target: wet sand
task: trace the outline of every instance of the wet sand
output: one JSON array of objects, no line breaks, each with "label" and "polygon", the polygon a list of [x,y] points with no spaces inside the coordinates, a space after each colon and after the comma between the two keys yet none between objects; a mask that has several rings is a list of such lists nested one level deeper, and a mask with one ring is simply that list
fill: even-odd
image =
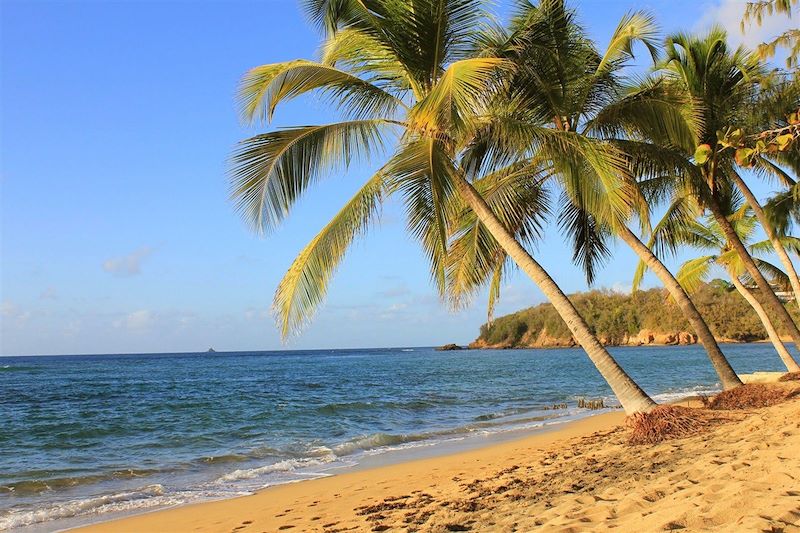
[{"label": "wet sand", "polygon": [[601,531],[606,530],[638,532],[673,530],[696,531],[800,531],[800,398],[773,407],[725,413],[732,420],[704,434],[651,446],[629,446],[622,412],[608,413],[566,424],[557,430],[475,450],[341,474],[332,477],[273,487],[249,496],[170,509],[80,528],[83,533],[174,531],[242,533],[284,531],[340,532],[345,531]]}]

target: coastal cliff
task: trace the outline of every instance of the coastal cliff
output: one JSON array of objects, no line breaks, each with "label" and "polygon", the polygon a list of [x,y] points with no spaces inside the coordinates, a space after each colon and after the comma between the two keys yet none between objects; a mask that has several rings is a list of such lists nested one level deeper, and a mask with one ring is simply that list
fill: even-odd
[{"label": "coastal cliff", "polygon": [[[698,340],[681,312],[669,298],[664,289],[652,289],[631,294],[626,294],[605,290],[596,290],[573,294],[570,298],[602,343],[608,346],[685,345],[695,344]],[[482,349],[571,347],[576,345],[567,327],[550,304],[546,303],[495,319],[492,323],[481,326],[479,337],[468,346],[474,349]],[[724,281],[715,280],[701,287],[693,296],[695,303],[719,342],[758,342],[768,338],[754,311],[736,291],[732,291]],[[794,316],[797,308],[794,304],[787,306]]]}]

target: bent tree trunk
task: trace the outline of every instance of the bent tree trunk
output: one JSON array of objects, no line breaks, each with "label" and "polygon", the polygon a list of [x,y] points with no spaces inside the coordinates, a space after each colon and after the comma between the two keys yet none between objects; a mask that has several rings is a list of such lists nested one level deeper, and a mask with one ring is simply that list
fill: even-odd
[{"label": "bent tree trunk", "polygon": [[771,243],[789,278],[795,299],[795,303],[800,307],[800,279],[794,266],[785,248],[776,234],[762,207],[755,196],[741,177],[737,173],[733,173],[734,181],[742,192],[753,211]]},{"label": "bent tree trunk", "polygon": [[724,390],[730,390],[743,384],[722,352],[707,324],[686,292],[673,275],[651,250],[627,227],[623,227],[619,232],[621,239],[630,246],[651,271],[655,273],[681,310],[696,333],[700,342],[704,347],[713,366],[720,380]]},{"label": "bent tree trunk", "polygon": [[728,272],[732,282],[737,290],[756,312],[779,356],[789,372],[795,372],[800,371],[800,367],[789,352],[781,340],[775,328],[760,302],[755,297],[750,290],[746,288],[735,274],[728,269]]},{"label": "bent tree trunk", "polygon": [[628,415],[651,410],[656,404],[625,372],[596,338],[573,305],[549,275],[517,241],[494,214],[489,206],[472,185],[461,176],[455,176],[456,184],[463,198],[489,232],[516,263],[536,284],[548,299],[564,321],[577,341],[609,385]]},{"label": "bent tree trunk", "polygon": [[716,200],[712,198],[708,201],[708,205],[715,219],[725,234],[728,245],[735,249],[748,272],[764,295],[771,311],[779,318],[791,337],[796,347],[800,350],[800,332],[786,309],[776,296],[738,236],[730,222],[724,214]]}]

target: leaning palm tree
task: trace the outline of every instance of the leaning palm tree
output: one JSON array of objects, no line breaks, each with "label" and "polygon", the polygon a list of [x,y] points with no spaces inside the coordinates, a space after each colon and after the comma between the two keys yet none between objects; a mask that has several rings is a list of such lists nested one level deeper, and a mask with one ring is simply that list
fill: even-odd
[{"label": "leaning palm tree", "polygon": [[[744,117],[746,129],[758,131],[767,128],[788,126],[787,117],[800,108],[800,79],[792,78],[785,74],[772,72],[763,81],[764,86],[758,90],[755,83],[751,83],[752,93],[743,109],[750,112]],[[781,240],[781,233],[771,219],[742,176],[741,168],[734,168],[730,173],[731,178],[742,193],[764,231],[788,278],[796,303],[800,305],[800,278]],[[794,143],[791,149],[773,152],[765,151],[756,154],[746,162],[733,159],[737,166],[750,168],[763,177],[776,179],[781,186],[791,189],[796,183],[783,166],[798,173],[796,165],[800,143]],[[777,82],[771,79],[778,76]]]},{"label": "leaning palm tree", "polygon": [[[561,191],[559,223],[575,241],[575,258],[584,268],[590,283],[598,264],[610,252],[606,242],[610,236],[618,236],[654,271],[683,311],[705,348],[725,390],[739,386],[741,382],[719,347],[711,331],[689,296],[671,273],[628,226],[628,219],[637,214],[644,224],[649,216],[649,207],[634,178],[662,178],[663,173],[674,173],[676,164],[686,163],[668,147],[676,137],[691,143],[691,133],[679,109],[680,100],[658,81],[647,81],[629,88],[619,76],[631,57],[634,41],[643,42],[655,56],[657,31],[651,16],[641,12],[631,13],[621,20],[604,52],[600,53],[575,20],[575,13],[567,8],[562,0],[543,0],[538,6],[523,3],[508,29],[495,28],[482,38],[483,54],[508,59],[516,66],[500,101],[493,103],[506,123],[489,124],[499,130],[493,134],[509,145],[508,122],[515,127],[524,124],[572,133],[591,142],[602,141],[622,154],[629,164],[616,181],[608,182],[588,162],[558,157],[550,161],[523,137],[521,146],[509,146],[540,164],[548,160],[551,175]],[[483,165],[498,152],[493,138],[486,149],[478,143],[473,148]],[[490,295],[496,295],[498,266],[492,272]],[[496,263],[502,263],[503,257],[496,256]]]},{"label": "leaning palm tree", "polygon": [[[790,372],[800,371],[800,367],[783,343],[770,317],[747,283],[751,281],[736,251],[730,248],[723,233],[712,216],[699,220],[685,214],[700,212],[698,207],[687,209],[687,204],[692,204],[691,199],[679,198],[670,206],[661,222],[654,228],[649,245],[666,253],[675,251],[682,246],[687,246],[710,253],[686,261],[681,265],[676,275],[680,283],[691,293],[697,290],[703,281],[707,281],[715,268],[722,269],[729,277],[734,287],[755,311],[780,358]],[[756,217],[751,214],[748,206],[737,205],[736,199],[731,198],[726,210],[730,223],[734,226],[741,241],[745,244],[751,240],[758,226]],[[788,278],[782,270],[765,260],[754,256],[754,260],[764,275],[772,278],[772,283],[781,286],[789,286]],[[769,239],[748,246],[751,253],[771,251],[773,246]],[[782,243],[786,248],[797,250],[800,240],[792,237],[781,237]],[[641,263],[636,275],[643,273],[645,265]],[[683,213],[683,221],[678,217]]]},{"label": "leaning palm tree", "polygon": [[[409,231],[421,244],[429,260],[435,285],[442,294],[446,289],[448,222],[460,205],[467,205],[508,256],[533,280],[558,311],[629,415],[650,410],[655,404],[606,351],[560,288],[516,238],[472,183],[489,175],[460,165],[458,156],[487,120],[485,103],[502,83],[502,73],[511,66],[502,58],[474,56],[476,30],[487,19],[478,2],[473,0],[344,0],[307,3],[308,12],[327,29],[320,61],[299,60],[256,67],[246,74],[239,94],[242,113],[246,120],[270,119],[279,103],[312,91],[327,97],[346,119],[332,124],[288,128],[245,139],[234,153],[231,174],[231,194],[245,219],[258,231],[270,230],[285,218],[297,200],[311,185],[332,171],[379,152],[390,154],[372,177],[300,253],[275,291],[274,309],[284,337],[308,321],[324,297],[328,283],[350,245],[375,221],[383,201],[398,194],[404,203]],[[599,175],[613,181],[625,162],[607,147],[576,136],[540,128],[527,128],[525,135],[537,141],[543,153],[564,153],[563,157],[591,161]]]},{"label": "leaning palm tree", "polygon": [[725,32],[715,28],[703,37],[693,37],[682,33],[667,38],[667,56],[660,71],[670,85],[686,94],[686,114],[693,117],[695,143],[680,145],[689,158],[695,153],[695,146],[708,145],[702,160],[697,159],[696,172],[685,172],[685,188],[701,205],[709,210],[723,232],[730,246],[739,256],[744,267],[757,285],[769,308],[789,334],[796,346],[800,347],[800,331],[785,308],[776,296],[722,209],[720,197],[729,188],[740,184],[736,178],[736,162],[730,150],[723,150],[717,144],[717,132],[736,125],[749,111],[745,108],[751,100],[753,80],[759,80],[762,73],[758,58],[740,48],[733,52],[728,51]]}]

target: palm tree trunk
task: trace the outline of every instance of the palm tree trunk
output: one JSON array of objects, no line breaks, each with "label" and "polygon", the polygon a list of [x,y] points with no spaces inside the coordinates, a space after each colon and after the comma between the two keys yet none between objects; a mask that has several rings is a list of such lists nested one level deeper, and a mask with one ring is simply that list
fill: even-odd
[{"label": "palm tree trunk", "polygon": [[655,273],[684,314],[697,335],[700,342],[704,347],[725,391],[742,385],[742,383],[718,345],[711,331],[694,304],[686,292],[673,275],[650,249],[627,227],[623,227],[618,233],[624,242],[629,245],[649,269]]},{"label": "palm tree trunk", "polygon": [[564,321],[577,341],[609,385],[628,415],[651,410],[657,404],[625,372],[596,338],[574,306],[549,275],[519,243],[496,216],[486,202],[468,181],[460,176],[455,176],[457,187],[463,198],[489,232],[516,263],[536,284],[548,299]]},{"label": "palm tree trunk", "polygon": [[795,299],[795,303],[800,307],[800,279],[794,266],[782,243],[775,233],[773,228],[758,200],[738,173],[733,172],[732,176],[736,184],[742,192],[751,208],[752,208],[760,224],[766,233],[789,278]]},{"label": "palm tree trunk", "polygon": [[748,272],[755,281],[758,287],[764,295],[771,310],[781,321],[791,337],[796,347],[800,350],[800,331],[792,319],[787,310],[779,300],[760,271],[728,219],[723,213],[715,198],[710,198],[707,204],[713,215],[726,237],[728,245],[735,249]]},{"label": "palm tree trunk", "polygon": [[737,290],[756,312],[768,334],[769,338],[786,367],[789,372],[796,372],[800,371],[800,367],[789,352],[781,340],[772,322],[761,304],[750,291],[744,286],[736,275],[728,269],[731,280]]}]

